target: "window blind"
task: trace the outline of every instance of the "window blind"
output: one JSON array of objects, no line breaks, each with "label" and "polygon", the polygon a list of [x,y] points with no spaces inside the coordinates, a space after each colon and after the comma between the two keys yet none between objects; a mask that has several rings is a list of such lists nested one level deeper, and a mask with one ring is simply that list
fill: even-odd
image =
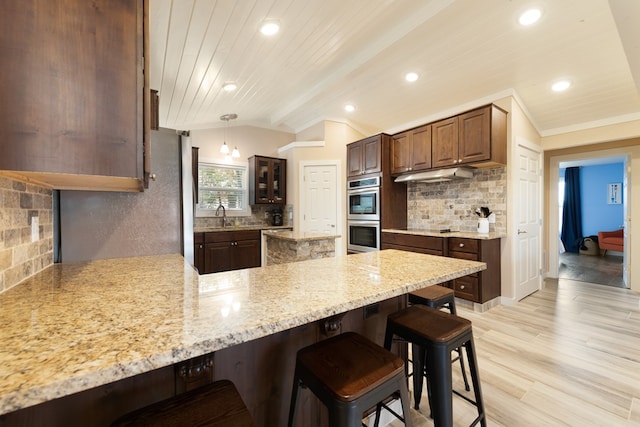
[{"label": "window blind", "polygon": [[245,180],[246,168],[241,166],[208,164],[206,163],[200,163],[198,169],[198,183],[200,194],[199,209],[215,210],[221,203],[228,210],[244,210],[247,190],[244,184]]}]

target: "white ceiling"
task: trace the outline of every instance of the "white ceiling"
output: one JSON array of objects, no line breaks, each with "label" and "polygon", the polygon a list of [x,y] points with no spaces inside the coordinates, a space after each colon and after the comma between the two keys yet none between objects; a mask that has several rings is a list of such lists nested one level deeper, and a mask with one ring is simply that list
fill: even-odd
[{"label": "white ceiling", "polygon": [[[160,92],[160,126],[185,130],[224,126],[219,117],[226,113],[238,113],[234,126],[243,124],[297,132],[323,120],[346,121],[363,133],[394,132],[469,109],[508,95],[515,95],[542,136],[640,118],[640,0],[150,0],[150,84]],[[543,7],[542,20],[527,29],[517,24],[517,17],[526,7],[536,4]],[[258,32],[261,22],[267,18],[280,20],[281,31],[269,39]],[[565,93],[553,93],[549,85],[558,78],[570,78],[574,86]],[[416,71],[422,77],[412,85],[404,80],[405,72]],[[221,90],[224,81],[235,81],[239,88],[230,94]],[[343,111],[345,103],[353,103],[357,110],[350,114]]]}]

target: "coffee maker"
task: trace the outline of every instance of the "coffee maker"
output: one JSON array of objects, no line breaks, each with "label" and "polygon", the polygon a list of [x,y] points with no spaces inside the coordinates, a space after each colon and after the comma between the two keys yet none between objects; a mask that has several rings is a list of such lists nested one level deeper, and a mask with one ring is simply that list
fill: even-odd
[{"label": "coffee maker", "polygon": [[272,210],[271,214],[272,220],[272,225],[275,226],[282,226],[283,224],[283,215],[282,210],[281,208],[277,208],[273,210]]}]

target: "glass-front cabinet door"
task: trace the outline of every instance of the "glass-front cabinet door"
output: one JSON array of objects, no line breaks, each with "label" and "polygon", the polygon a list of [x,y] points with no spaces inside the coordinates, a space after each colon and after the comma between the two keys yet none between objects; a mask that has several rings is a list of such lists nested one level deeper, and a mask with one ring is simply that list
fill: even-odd
[{"label": "glass-front cabinet door", "polygon": [[286,204],[286,159],[282,159],[258,156],[255,156],[249,159],[250,163],[250,204]]},{"label": "glass-front cabinet door", "polygon": [[278,203],[280,204],[285,203],[285,188],[286,182],[284,178],[284,170],[286,167],[285,165],[286,161],[278,159],[272,159],[272,169],[273,173],[272,178],[272,191],[273,189],[272,197],[273,203]]},{"label": "glass-front cabinet door", "polygon": [[269,191],[270,183],[271,179],[270,174],[270,159],[266,158],[256,158],[256,203],[269,203],[270,198]]}]

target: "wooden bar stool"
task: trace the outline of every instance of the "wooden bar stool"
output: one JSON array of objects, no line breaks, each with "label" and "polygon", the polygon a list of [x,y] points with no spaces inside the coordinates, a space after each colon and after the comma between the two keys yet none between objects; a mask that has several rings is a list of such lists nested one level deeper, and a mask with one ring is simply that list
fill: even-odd
[{"label": "wooden bar stool", "polygon": [[296,415],[296,406],[301,388],[308,387],[329,410],[329,426],[334,427],[360,427],[362,423],[363,413],[385,399],[399,392],[403,411],[403,418],[396,414],[407,426],[411,427],[410,407],[403,362],[401,358],[379,346],[362,336],[352,332],[346,332],[301,349],[297,353],[288,424],[291,427]]},{"label": "wooden bar stool", "polygon": [[[408,299],[410,304],[421,304],[436,309],[446,308],[452,314],[457,315],[455,300],[455,294],[453,290],[439,285],[434,285],[409,293]],[[417,345],[412,345],[412,357],[414,396],[415,410],[419,409],[419,404],[421,399],[425,358],[424,351],[420,352]],[[466,372],[463,353],[460,348],[455,349],[457,356],[452,359],[452,364],[459,360],[462,377],[464,382],[465,390],[470,392],[470,388]],[[431,395],[428,382],[427,381],[428,397]]]},{"label": "wooden bar stool", "polygon": [[112,427],[134,426],[139,427],[151,426],[156,427],[200,426],[223,427],[254,427],[251,416],[233,383],[227,380],[220,380],[208,385],[183,393],[124,415],[113,423]]},{"label": "wooden bar stool", "polygon": [[[385,337],[385,348],[391,348],[393,337],[397,336],[423,348],[426,355],[426,363],[427,379],[432,393],[431,400],[431,409],[435,426],[451,427],[453,423],[452,394],[456,394],[477,407],[478,415],[471,425],[473,426],[480,422],[482,426],[486,427],[486,416],[482,396],[472,331],[471,322],[458,316],[435,309],[421,305],[414,305],[388,316]],[[472,400],[452,389],[451,352],[457,348],[465,347],[469,365],[475,400]]]},{"label": "wooden bar stool", "polygon": [[455,294],[452,289],[438,285],[432,285],[409,293],[409,304],[421,304],[437,309],[444,308],[448,309],[451,314],[457,314],[455,302]]}]

